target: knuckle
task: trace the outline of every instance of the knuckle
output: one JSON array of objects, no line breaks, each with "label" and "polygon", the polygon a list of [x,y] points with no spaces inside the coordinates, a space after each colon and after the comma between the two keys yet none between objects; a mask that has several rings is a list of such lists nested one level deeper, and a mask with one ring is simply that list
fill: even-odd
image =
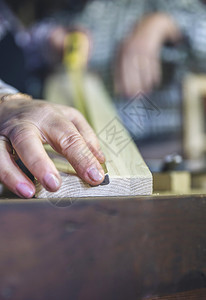
[{"label": "knuckle", "polygon": [[53,106],[46,103],[41,103],[39,107],[41,111],[42,115],[50,115],[56,112],[56,111]]},{"label": "knuckle", "polygon": [[70,112],[75,115],[82,115],[77,109],[73,107],[69,107]]},{"label": "knuckle", "polygon": [[45,159],[44,159],[40,157],[35,157],[29,162],[28,163],[28,168],[33,171],[31,172],[36,176],[37,173],[38,175],[40,170],[42,174],[43,172],[44,166],[46,166],[46,162]]},{"label": "knuckle", "polygon": [[63,134],[59,139],[59,145],[61,150],[63,154],[67,152],[72,148],[74,148],[78,149],[79,145],[82,141],[82,140],[81,136],[77,133],[71,133],[69,134]]},{"label": "knuckle", "polygon": [[44,124],[45,122],[51,125],[59,120],[59,117],[58,110],[54,110],[56,109],[50,104],[46,103],[40,103],[37,109],[34,120],[41,124]]},{"label": "knuckle", "polygon": [[71,120],[72,121],[80,122],[82,121],[86,121],[84,116],[83,116],[81,112],[76,109],[72,107],[70,108]]},{"label": "knuckle", "polygon": [[16,126],[10,130],[9,135],[8,135],[13,145],[15,145],[15,147],[17,147],[25,140],[34,135],[34,131],[28,126],[16,125],[18,126]]}]

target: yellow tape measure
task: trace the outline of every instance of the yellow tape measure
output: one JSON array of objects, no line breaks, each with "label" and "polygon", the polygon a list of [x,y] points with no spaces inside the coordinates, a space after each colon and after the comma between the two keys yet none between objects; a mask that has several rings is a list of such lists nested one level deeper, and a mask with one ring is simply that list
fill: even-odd
[{"label": "yellow tape measure", "polygon": [[89,40],[86,34],[82,32],[76,31],[71,33],[70,33],[66,36],[65,40],[64,49],[64,63],[69,70],[72,71],[80,71],[84,69],[86,67],[89,53]]}]

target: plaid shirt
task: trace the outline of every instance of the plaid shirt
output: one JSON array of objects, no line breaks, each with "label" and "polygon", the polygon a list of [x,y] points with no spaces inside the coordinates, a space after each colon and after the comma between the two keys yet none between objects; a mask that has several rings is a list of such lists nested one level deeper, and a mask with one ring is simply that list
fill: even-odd
[{"label": "plaid shirt", "polygon": [[[173,64],[175,71],[169,84],[162,86],[147,97],[159,107],[161,114],[157,117],[152,115],[149,120],[146,118],[142,120],[142,130],[138,130],[138,126],[135,125],[123,116],[122,117],[125,124],[134,136],[138,139],[161,134],[176,133],[181,127],[181,83],[182,77],[188,69],[193,70],[196,68],[199,72],[204,66],[204,62],[206,57],[206,5],[200,0],[148,0],[144,1],[138,0],[110,0],[106,1],[100,0],[95,0],[88,4],[85,10],[76,17],[75,24],[84,26],[90,31],[94,41],[93,52],[91,57],[90,66],[100,73],[108,88],[112,91],[112,76],[117,47],[120,42],[137,22],[146,14],[158,12],[163,12],[171,16],[179,27],[187,43],[180,49],[173,49],[163,48],[162,55],[162,59],[167,63]],[[121,114],[122,101],[117,103]]]},{"label": "plaid shirt", "polygon": [[166,13],[170,15],[174,19],[176,23],[179,27],[184,37],[186,37],[189,43],[189,52],[193,59],[201,60],[206,58],[206,2],[199,0],[175,0],[171,1],[167,0],[148,0],[146,2],[148,11],[154,12],[157,11],[161,11]]},{"label": "plaid shirt", "polygon": [[74,25],[81,26],[89,30],[91,33],[93,41],[93,49],[90,64],[91,67],[97,70],[102,74],[112,68],[117,46],[119,43],[131,29],[145,14],[157,12],[164,12],[171,16],[179,27],[183,35],[189,43],[188,53],[195,59],[204,59],[206,56],[206,5],[200,0],[148,0],[144,1],[138,0],[106,0],[95,0],[88,3],[84,11],[76,16],[72,21]]},{"label": "plaid shirt", "polygon": [[117,46],[121,41],[133,27],[136,22],[141,18],[145,11],[145,1],[139,0],[95,0],[88,3],[83,12],[80,13],[75,16],[72,21],[73,25],[82,27],[86,29],[90,32],[93,41],[92,48],[92,54],[89,63],[90,67],[100,73],[109,88],[111,87],[112,83],[111,78],[113,70],[113,66]]}]

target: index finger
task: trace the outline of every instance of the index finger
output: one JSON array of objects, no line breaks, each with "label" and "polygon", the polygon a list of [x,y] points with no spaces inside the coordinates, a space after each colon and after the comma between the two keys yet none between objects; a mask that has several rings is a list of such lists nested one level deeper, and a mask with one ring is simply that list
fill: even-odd
[{"label": "index finger", "polygon": [[70,122],[65,118],[56,116],[56,119],[51,120],[53,127],[49,122],[45,122],[44,127],[44,134],[47,140],[52,147],[58,152],[65,156],[74,168],[79,176],[88,183],[92,185],[98,185],[103,181],[104,177],[104,172],[98,160],[89,148],[84,139],[79,132],[72,122]]},{"label": "index finger", "polygon": [[58,108],[61,109],[62,114],[72,122],[75,126],[81,135],[84,139],[88,147],[94,155],[99,161],[100,163],[104,163],[105,161],[105,157],[102,151],[101,150],[99,142],[97,137],[94,131],[83,116],[79,111],[73,108],[64,106],[62,105],[58,105]]}]

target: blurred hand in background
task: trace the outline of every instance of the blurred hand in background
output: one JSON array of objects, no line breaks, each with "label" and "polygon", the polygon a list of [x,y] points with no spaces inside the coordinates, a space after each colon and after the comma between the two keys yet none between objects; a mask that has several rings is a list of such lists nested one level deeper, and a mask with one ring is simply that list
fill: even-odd
[{"label": "blurred hand in background", "polygon": [[114,76],[115,88],[116,93],[121,95],[130,97],[135,95],[139,92],[149,92],[161,82],[161,49],[164,43],[168,41],[175,43],[181,38],[181,34],[178,28],[172,19],[168,15],[161,13],[156,13],[146,16],[137,24],[131,34],[125,38],[120,46],[119,52],[117,57]]}]

